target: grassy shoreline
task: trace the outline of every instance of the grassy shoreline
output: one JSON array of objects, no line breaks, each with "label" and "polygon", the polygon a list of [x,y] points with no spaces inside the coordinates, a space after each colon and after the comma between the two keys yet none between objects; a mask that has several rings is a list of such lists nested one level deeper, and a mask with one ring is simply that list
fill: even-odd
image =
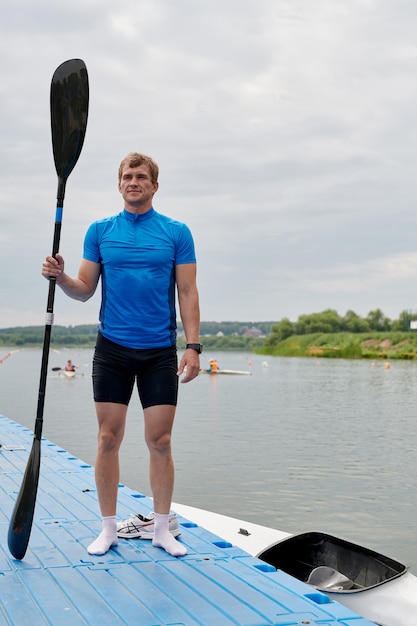
[{"label": "grassy shoreline", "polygon": [[417,360],[417,333],[407,332],[378,332],[356,333],[341,332],[339,333],[317,333],[302,335],[293,335],[273,345],[268,345],[268,340],[263,348],[256,350],[257,353],[274,356],[338,358],[382,360],[393,360],[397,359],[410,360]]}]

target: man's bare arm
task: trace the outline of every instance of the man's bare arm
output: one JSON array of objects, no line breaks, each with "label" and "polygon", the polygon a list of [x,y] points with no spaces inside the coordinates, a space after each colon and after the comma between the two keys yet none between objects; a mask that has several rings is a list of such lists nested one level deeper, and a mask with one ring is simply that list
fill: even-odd
[{"label": "man's bare arm", "polygon": [[[185,264],[176,266],[176,277],[180,314],[183,325],[187,343],[199,343],[200,321],[199,297],[196,282],[196,264]],[[200,367],[199,355],[195,349],[187,349],[184,354],[179,365],[178,375],[181,375],[186,367],[186,374],[181,382],[188,382],[198,375]]]},{"label": "man's bare arm", "polygon": [[48,279],[52,277],[56,278],[56,284],[63,290],[65,294],[73,299],[81,301],[87,301],[95,292],[101,272],[101,264],[83,259],[81,262],[77,278],[73,278],[66,274],[64,270],[65,265],[63,257],[57,254],[55,259],[51,256],[47,256],[42,266],[42,275]]}]

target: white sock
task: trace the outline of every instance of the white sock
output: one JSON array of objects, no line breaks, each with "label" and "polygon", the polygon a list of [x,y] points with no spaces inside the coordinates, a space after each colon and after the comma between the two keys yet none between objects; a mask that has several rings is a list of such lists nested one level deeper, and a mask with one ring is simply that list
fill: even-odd
[{"label": "white sock", "polygon": [[168,553],[174,556],[183,556],[188,553],[186,547],[174,538],[169,531],[169,514],[160,514],[155,512],[154,517],[154,537],[151,544],[156,547],[163,548]]},{"label": "white sock", "polygon": [[110,548],[118,545],[116,516],[102,517],[102,530],[96,540],[88,546],[87,550],[89,554],[100,556],[104,554],[110,550]]}]

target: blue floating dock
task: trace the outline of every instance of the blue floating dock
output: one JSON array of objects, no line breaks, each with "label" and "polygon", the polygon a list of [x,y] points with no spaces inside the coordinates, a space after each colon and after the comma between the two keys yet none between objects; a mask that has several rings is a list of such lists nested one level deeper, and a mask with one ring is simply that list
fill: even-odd
[{"label": "blue floating dock", "polygon": [[[7,544],[8,525],[32,445],[33,432],[0,415],[0,577],[0,625],[61,626],[89,625],[94,626],[198,626],[300,626],[309,625],[332,626],[370,626],[371,622],[358,616],[342,605],[236,547],[180,516],[181,539],[187,547],[189,554],[178,559],[153,546],[150,540],[119,540],[119,545],[102,557],[89,556],[86,548],[101,530],[93,468],[46,439],[42,440],[41,473],[32,533],[25,558],[19,562],[10,555]],[[153,509],[151,499],[120,484],[117,516],[124,518],[132,512],[147,514]]]}]

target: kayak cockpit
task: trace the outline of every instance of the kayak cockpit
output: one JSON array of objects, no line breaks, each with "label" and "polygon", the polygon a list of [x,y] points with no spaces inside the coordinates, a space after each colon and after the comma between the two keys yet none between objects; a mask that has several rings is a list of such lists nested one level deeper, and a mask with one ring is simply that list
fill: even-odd
[{"label": "kayak cockpit", "polygon": [[320,532],[309,532],[292,536],[269,547],[256,556],[260,559],[289,574],[301,581],[305,582],[324,592],[349,593],[363,591],[385,583],[401,576],[409,570],[407,566],[391,558],[345,540]]}]

